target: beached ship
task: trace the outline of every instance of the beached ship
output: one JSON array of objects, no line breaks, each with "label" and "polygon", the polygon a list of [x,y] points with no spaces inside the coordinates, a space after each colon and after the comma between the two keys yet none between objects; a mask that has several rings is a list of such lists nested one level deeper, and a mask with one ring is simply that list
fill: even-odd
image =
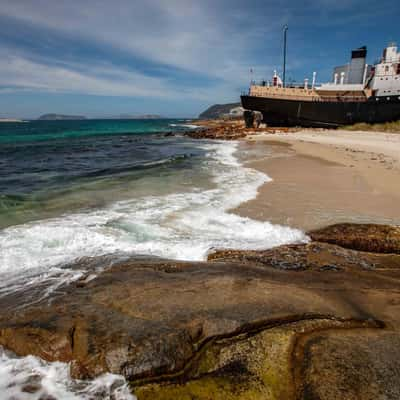
[{"label": "beached ship", "polygon": [[316,75],[314,71],[311,83],[306,79],[301,86],[285,85],[276,72],[271,82],[264,81],[259,84],[251,83],[248,93],[241,96],[242,107],[247,110],[261,112],[265,123],[271,125],[291,125],[319,127],[334,127],[362,122],[371,123],[377,123],[400,120],[400,53],[393,42],[383,51],[383,55],[380,61],[374,65],[366,64],[367,48],[363,47],[352,51],[351,62],[347,65],[334,68],[332,82],[316,86]]}]

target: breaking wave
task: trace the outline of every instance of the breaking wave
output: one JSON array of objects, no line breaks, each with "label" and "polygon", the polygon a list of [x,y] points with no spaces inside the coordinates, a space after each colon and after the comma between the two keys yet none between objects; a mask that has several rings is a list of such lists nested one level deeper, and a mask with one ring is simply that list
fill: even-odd
[{"label": "breaking wave", "polygon": [[[0,296],[25,290],[47,282],[46,290],[41,296],[46,296],[63,284],[76,280],[86,271],[68,266],[81,257],[118,253],[151,255],[180,260],[204,260],[211,248],[263,249],[282,244],[307,240],[306,236],[299,230],[241,217],[228,211],[241,203],[256,197],[258,187],[271,179],[263,173],[243,166],[235,156],[237,143],[198,143],[207,154],[199,168],[207,170],[211,176],[211,182],[208,188],[193,186],[186,191],[163,195],[142,196],[123,201],[117,201],[107,207],[85,212],[71,213],[54,218],[9,227],[0,231]],[[0,348],[0,391],[2,399],[38,400],[42,398],[53,398],[63,400],[81,400],[98,399],[135,400],[122,376],[107,374],[91,381],[79,381],[71,379],[68,364],[57,362],[49,363],[32,356],[20,358]]]},{"label": "breaking wave", "polygon": [[[213,186],[208,189],[192,187],[188,192],[157,196],[147,196],[116,202],[107,207],[92,211],[68,214],[55,218],[10,227],[0,231],[0,295],[24,287],[28,282],[35,284],[42,280],[57,276],[66,282],[79,278],[81,271],[74,269],[66,269],[62,266],[84,256],[96,256],[118,252],[150,255],[179,260],[204,260],[210,248],[230,248],[253,249],[268,248],[282,244],[307,240],[306,236],[299,230],[241,217],[228,211],[240,204],[256,197],[258,187],[271,179],[265,174],[243,166],[234,155],[238,143],[223,143],[201,144],[207,153],[202,168],[207,168],[212,176]],[[59,286],[60,282],[56,280],[53,285]]]}]

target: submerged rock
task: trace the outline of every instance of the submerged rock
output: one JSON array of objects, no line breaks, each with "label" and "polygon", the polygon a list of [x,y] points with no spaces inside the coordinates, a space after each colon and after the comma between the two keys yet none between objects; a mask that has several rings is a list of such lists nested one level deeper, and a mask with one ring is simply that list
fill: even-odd
[{"label": "submerged rock", "polygon": [[113,264],[94,279],[80,281],[61,290],[50,299],[15,310],[10,309],[7,298],[0,299],[0,305],[4,311],[0,317],[0,344],[20,355],[34,354],[50,361],[57,360],[71,362],[72,376],[82,378],[93,377],[105,372],[122,374],[129,380],[138,399],[366,399],[398,399],[400,391],[400,293],[398,289],[400,274],[400,255],[361,252],[327,243],[312,242],[308,244],[284,246],[264,251],[217,251],[211,254],[208,262],[191,263],[162,260],[126,259]]}]

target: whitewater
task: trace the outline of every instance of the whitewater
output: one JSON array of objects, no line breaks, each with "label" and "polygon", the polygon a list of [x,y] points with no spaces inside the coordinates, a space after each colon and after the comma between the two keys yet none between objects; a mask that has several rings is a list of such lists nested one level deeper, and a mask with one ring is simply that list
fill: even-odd
[{"label": "whitewater", "polygon": [[[0,296],[6,296],[46,282],[46,290],[42,297],[49,295],[60,286],[78,279],[86,273],[84,267],[68,268],[83,257],[93,257],[112,254],[135,256],[148,255],[171,259],[195,261],[205,260],[209,251],[214,248],[264,249],[286,243],[303,242],[307,240],[303,232],[291,228],[245,218],[229,212],[240,204],[256,197],[258,188],[272,179],[266,175],[243,165],[236,156],[238,142],[199,143],[205,155],[202,165],[210,173],[212,185],[208,188],[194,186],[187,191],[158,196],[144,196],[112,203],[100,209],[63,214],[57,217],[8,227],[0,231]],[[2,350],[0,354],[0,391],[4,399],[36,400],[45,395],[59,399],[84,400],[93,398],[127,400],[134,399],[122,377],[108,374],[89,382],[73,380],[69,375],[68,365],[61,363],[48,363],[31,356],[20,358]],[[32,394],[24,392],[24,387],[33,380],[40,390]]]}]

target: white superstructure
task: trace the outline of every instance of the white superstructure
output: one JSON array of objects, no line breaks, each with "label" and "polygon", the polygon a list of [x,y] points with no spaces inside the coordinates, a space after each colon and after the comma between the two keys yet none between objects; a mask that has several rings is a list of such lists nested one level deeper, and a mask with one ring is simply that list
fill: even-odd
[{"label": "white superstructure", "polygon": [[387,96],[400,95],[400,54],[396,45],[392,43],[385,49],[380,63],[375,66],[375,70],[373,72],[373,76],[368,85],[369,88],[373,90],[375,96]]}]

